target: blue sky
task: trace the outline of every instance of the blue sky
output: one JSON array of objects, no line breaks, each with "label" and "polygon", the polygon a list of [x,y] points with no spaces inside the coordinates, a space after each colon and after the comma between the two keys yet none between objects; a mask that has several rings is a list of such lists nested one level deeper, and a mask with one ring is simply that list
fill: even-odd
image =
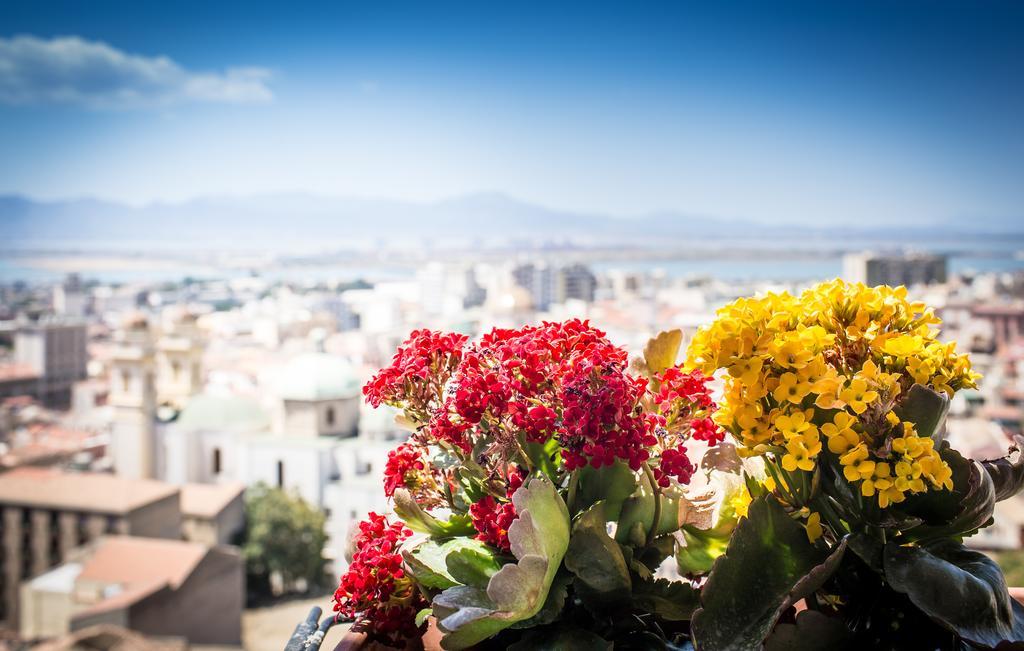
[{"label": "blue sky", "polygon": [[1024,2],[749,2],[645,4],[463,3],[306,3],[68,2],[7,0],[0,9],[0,190],[44,198],[93,196],[139,203],[203,196],[289,191],[426,200],[479,191],[498,191],[558,208],[628,215],[659,211],[783,222],[926,222],[956,218],[1013,221],[1024,217]]}]

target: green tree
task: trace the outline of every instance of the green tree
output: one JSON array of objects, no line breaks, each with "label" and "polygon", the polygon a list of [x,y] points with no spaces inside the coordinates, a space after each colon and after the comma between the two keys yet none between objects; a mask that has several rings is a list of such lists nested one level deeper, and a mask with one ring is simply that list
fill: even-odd
[{"label": "green tree", "polygon": [[263,484],[259,484],[247,490],[246,507],[246,528],[241,546],[245,563],[250,596],[258,597],[311,589],[322,585],[326,578],[323,551],[327,538],[325,527],[326,516],[323,512],[307,503],[298,496]]}]

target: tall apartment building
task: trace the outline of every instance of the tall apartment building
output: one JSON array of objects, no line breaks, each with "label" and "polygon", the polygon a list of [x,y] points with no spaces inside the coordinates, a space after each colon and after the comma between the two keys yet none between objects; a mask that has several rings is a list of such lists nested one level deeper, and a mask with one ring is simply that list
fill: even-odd
[{"label": "tall apartment building", "polygon": [[179,488],[162,482],[128,479],[111,475],[66,473],[49,469],[23,467],[0,474],[0,624],[17,627],[19,586],[22,581],[34,577],[67,560],[75,548],[108,534],[174,539],[182,538],[182,520]]},{"label": "tall apartment building", "polygon": [[943,255],[919,253],[884,255],[865,252],[845,255],[843,259],[843,278],[851,282],[860,282],[870,286],[886,285],[893,286],[903,286],[923,285],[946,282],[947,276],[947,257]]},{"label": "tall apartment building", "polygon": [[518,265],[511,271],[514,283],[530,292],[534,309],[545,311],[553,304],[560,304],[572,299],[590,302],[594,301],[597,284],[597,278],[588,267],[582,264],[574,264],[562,266],[533,262]]},{"label": "tall apartment building", "polygon": [[30,371],[38,378],[30,394],[49,406],[66,407],[70,402],[73,383],[86,378],[88,356],[86,346],[86,327],[82,322],[62,320],[52,320],[20,325],[14,335],[14,364]]}]

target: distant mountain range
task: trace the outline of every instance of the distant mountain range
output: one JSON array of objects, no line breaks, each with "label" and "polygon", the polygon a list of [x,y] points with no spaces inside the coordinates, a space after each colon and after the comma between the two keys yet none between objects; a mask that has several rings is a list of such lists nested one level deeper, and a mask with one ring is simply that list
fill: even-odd
[{"label": "distant mountain range", "polygon": [[385,238],[398,233],[407,238],[478,238],[537,241],[571,237],[577,242],[681,242],[697,238],[747,238],[810,235],[837,237],[847,234],[881,239],[966,236],[987,236],[1003,233],[1024,234],[1024,228],[994,220],[967,220],[901,228],[871,226],[843,229],[769,225],[755,221],[723,220],[672,212],[628,218],[555,210],[495,193],[480,193],[426,203],[373,199],[337,198],[295,193],[233,198],[204,198],[178,203],[155,203],[140,207],[99,200],[36,201],[19,195],[0,195],[0,249],[5,240],[115,241],[154,240],[208,242],[240,240],[263,242],[316,239]]}]

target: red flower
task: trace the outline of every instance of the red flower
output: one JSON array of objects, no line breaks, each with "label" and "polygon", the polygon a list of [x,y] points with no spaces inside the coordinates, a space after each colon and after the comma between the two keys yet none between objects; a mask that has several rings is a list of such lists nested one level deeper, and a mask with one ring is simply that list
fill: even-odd
[{"label": "red flower", "polygon": [[412,417],[425,421],[434,407],[441,402],[441,393],[445,383],[461,360],[462,350],[468,339],[465,335],[453,333],[443,333],[423,329],[412,332],[404,344],[400,346],[390,365],[377,373],[363,388],[363,394],[372,406],[377,407],[384,403],[403,408]]},{"label": "red flower", "polygon": [[384,488],[386,497],[391,497],[397,488],[414,488],[417,480],[416,475],[423,472],[425,468],[422,449],[407,442],[388,452],[388,458],[384,470]]},{"label": "red flower", "polygon": [[352,561],[344,575],[334,596],[334,610],[343,616],[356,620],[353,629],[366,632],[371,640],[393,647],[403,647],[406,640],[421,635],[424,627],[416,627],[415,620],[417,612],[428,604],[404,569],[402,557],[399,550],[401,542],[413,534],[401,523],[389,523],[385,516],[370,512],[368,519],[359,524],[359,531],[354,540],[355,550]]},{"label": "red flower", "polygon": [[638,470],[649,457],[649,447],[657,442],[651,431],[650,424],[637,406],[648,385],[645,379],[632,376],[627,373],[622,362],[606,360],[598,351],[592,351],[588,358],[574,360],[573,370],[566,376],[561,395],[563,409],[561,430],[559,437],[567,470],[574,470],[589,463],[593,467],[611,465],[617,458],[626,461],[632,469]]},{"label": "red flower", "polygon": [[685,447],[679,447],[665,450],[661,455],[660,463],[654,470],[654,475],[661,487],[668,488],[671,483],[670,478],[674,478],[679,484],[688,484],[695,470],[694,466],[686,455]]},{"label": "red flower", "polygon": [[725,432],[709,417],[699,418],[691,422],[692,437],[695,439],[706,441],[710,447],[724,440]]},{"label": "red flower", "polygon": [[[470,506],[470,515],[474,526],[478,532],[476,538],[495,547],[504,552],[510,552],[510,545],[508,537],[508,530],[512,523],[518,516],[514,506],[511,502],[500,502],[490,495],[488,495]],[[519,489],[525,480],[525,475],[521,469],[514,468],[507,475],[506,496],[510,501],[515,491]]]},{"label": "red flower", "polygon": [[508,529],[517,516],[514,506],[511,502],[505,502],[499,503],[494,497],[487,495],[479,501],[471,505],[469,510],[473,525],[478,531],[477,539],[489,544],[504,552],[510,552],[510,545],[508,537]]}]

